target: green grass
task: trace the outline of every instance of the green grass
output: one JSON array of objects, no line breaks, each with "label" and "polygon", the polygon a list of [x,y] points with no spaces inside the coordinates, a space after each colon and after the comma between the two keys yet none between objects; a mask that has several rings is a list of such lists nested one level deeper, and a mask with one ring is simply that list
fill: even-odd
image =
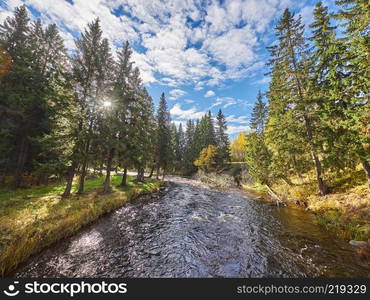
[{"label": "green grass", "polygon": [[[74,195],[69,198],[62,198],[61,195],[65,185],[45,186],[13,191],[0,190],[0,275],[4,276],[13,270],[30,256],[56,241],[73,234],[83,226],[97,219],[102,215],[122,206],[126,202],[142,194],[152,193],[158,189],[163,182],[152,179],[147,179],[145,184],[133,184],[133,177],[128,176],[128,186],[124,188],[119,187],[121,176],[112,176],[112,194],[101,194],[104,177],[87,180],[85,186],[85,193],[81,195]],[[78,187],[74,185],[73,189],[74,193]]]},{"label": "green grass", "polygon": [[344,217],[346,216],[339,210],[332,209],[330,210],[318,212],[316,216],[318,221],[318,224],[327,230],[328,230],[343,238],[357,240],[368,240],[370,235],[370,224],[363,224],[362,220],[356,217],[349,219]]}]

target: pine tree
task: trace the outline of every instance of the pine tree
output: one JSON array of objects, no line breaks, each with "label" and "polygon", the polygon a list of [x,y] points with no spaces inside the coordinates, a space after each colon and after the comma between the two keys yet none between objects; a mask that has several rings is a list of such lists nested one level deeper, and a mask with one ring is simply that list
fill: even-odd
[{"label": "pine tree", "polygon": [[78,193],[83,193],[85,179],[87,172],[91,146],[94,136],[94,128],[97,118],[97,110],[99,106],[99,100],[103,98],[106,88],[110,86],[107,82],[109,79],[109,74],[112,68],[112,60],[108,40],[102,38],[102,32],[99,19],[97,19],[88,25],[81,38],[75,41],[77,50],[75,55],[72,60],[73,66],[73,76],[76,83],[77,99],[79,107],[80,118],[78,122],[78,128],[75,134],[76,139],[70,169],[67,180],[67,184],[63,196],[69,196],[71,191],[72,183],[77,167],[80,162],[80,176]]},{"label": "pine tree", "polygon": [[131,51],[128,41],[117,54],[118,60],[116,64],[115,77],[113,85],[113,99],[115,99],[117,112],[118,132],[118,146],[117,144],[118,162],[119,166],[123,168],[124,172],[122,177],[121,186],[126,186],[127,182],[127,173],[130,162],[130,157],[129,150],[131,150],[129,146],[130,140],[130,136],[129,134],[131,130],[129,120],[130,116],[129,109],[130,104],[134,90],[129,84],[133,69],[131,60],[132,50]]},{"label": "pine tree", "polygon": [[219,154],[218,153],[219,164],[222,165],[226,162],[230,160],[230,144],[229,139],[227,133],[227,126],[226,119],[221,110],[222,109],[220,109],[217,116],[216,135],[216,143],[218,148]]},{"label": "pine tree", "polygon": [[346,129],[341,123],[346,105],[345,97],[342,97],[345,87],[346,78],[348,75],[346,55],[346,47],[342,39],[338,39],[335,32],[337,28],[336,26],[331,26],[331,19],[327,7],[323,6],[321,2],[317,2],[314,11],[314,21],[310,26],[312,29],[312,36],[310,39],[314,44],[311,51],[311,73],[312,89],[311,96],[318,108],[318,114],[320,118],[320,131],[326,134],[322,135],[323,153],[323,160],[325,164],[337,169],[343,169],[351,165],[353,161],[354,154],[348,138],[350,133]]},{"label": "pine tree", "polygon": [[179,170],[181,170],[183,169],[184,157],[185,153],[186,141],[185,132],[183,131],[183,127],[181,122],[179,125],[178,131],[179,149],[179,153],[180,161]]},{"label": "pine tree", "polygon": [[251,120],[251,129],[253,129],[256,133],[261,134],[263,133],[266,125],[268,114],[268,110],[266,105],[263,101],[263,96],[261,92],[260,90],[257,96],[257,101],[253,109]]},{"label": "pine tree", "polygon": [[248,142],[246,150],[246,162],[248,166],[248,173],[257,181],[262,184],[270,185],[271,183],[270,174],[271,154],[266,145],[264,141],[262,136],[252,132],[248,136]]},{"label": "pine tree", "polygon": [[369,127],[370,117],[369,113],[370,109],[370,70],[369,66],[370,52],[370,3],[365,0],[337,0],[336,4],[342,7],[337,14],[337,18],[345,22],[345,44],[347,47],[347,52],[346,63],[350,72],[345,79],[345,90],[338,96],[345,100],[346,105],[344,114],[346,117],[342,122],[342,126],[348,130],[350,134],[348,137],[352,148],[356,155],[361,161],[368,180],[370,190],[370,147],[369,149],[370,140]]},{"label": "pine tree", "polygon": [[170,115],[168,111],[167,105],[164,93],[161,94],[159,106],[157,113],[157,172],[157,178],[159,175],[159,171],[161,167],[163,170],[163,178],[167,170],[170,162],[169,158],[170,158],[171,141],[170,128]]},{"label": "pine tree", "polygon": [[196,133],[196,126],[193,120],[188,120],[186,126],[185,138],[184,157],[183,169],[185,174],[190,174],[194,172],[195,171],[195,167],[193,163],[196,159],[198,154],[197,152],[195,140],[196,136],[195,131]]},{"label": "pine tree", "polygon": [[174,170],[179,170],[181,169],[182,159],[182,154],[180,142],[180,133],[177,129],[176,125],[173,122],[171,125],[171,147],[172,151],[170,159],[171,163],[172,161],[172,166]]},{"label": "pine tree", "polygon": [[[290,111],[293,122],[304,123],[304,132],[302,132],[307,148],[309,149],[316,173],[317,183],[320,194],[324,195],[328,193],[328,188],[324,182],[323,177],[322,165],[319,154],[321,145],[320,131],[316,130],[319,120],[316,109],[316,104],[311,97],[311,86],[309,80],[309,64],[307,50],[308,46],[304,37],[304,25],[301,24],[301,17],[295,18],[293,13],[286,9],[276,28],[276,34],[278,38],[278,44],[269,48],[270,53],[272,58],[269,63],[272,67],[272,73],[275,78],[275,83],[270,85],[270,101],[281,102],[278,105],[282,107],[282,113],[285,114]],[[285,90],[283,97],[276,97],[273,93],[280,93],[281,90]],[[280,82],[280,86],[275,86],[276,82]],[[270,111],[275,108],[273,106]]]}]

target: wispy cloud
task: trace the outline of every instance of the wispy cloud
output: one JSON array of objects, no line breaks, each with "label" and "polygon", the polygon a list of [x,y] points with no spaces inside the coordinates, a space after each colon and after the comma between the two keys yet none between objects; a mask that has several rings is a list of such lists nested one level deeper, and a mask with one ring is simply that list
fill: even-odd
[{"label": "wispy cloud", "polygon": [[226,116],[226,121],[230,123],[247,124],[249,124],[249,119],[248,121],[246,116],[242,116],[236,117],[235,115],[231,115],[227,117]]},{"label": "wispy cloud", "polygon": [[212,104],[210,108],[217,107],[221,106],[224,110],[225,109],[229,107],[238,104],[242,104],[246,101],[239,99],[237,99],[233,97],[217,97],[215,102]]},{"label": "wispy cloud", "polygon": [[183,90],[179,89],[174,89],[169,92],[170,95],[169,100],[176,100],[181,97],[182,97],[188,93]]}]

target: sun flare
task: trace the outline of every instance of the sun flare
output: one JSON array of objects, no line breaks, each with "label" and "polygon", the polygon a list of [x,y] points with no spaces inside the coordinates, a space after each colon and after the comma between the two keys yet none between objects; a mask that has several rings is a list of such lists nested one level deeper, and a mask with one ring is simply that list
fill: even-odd
[{"label": "sun flare", "polygon": [[109,101],[104,101],[103,103],[103,107],[105,107],[106,108],[111,106],[113,104]]}]

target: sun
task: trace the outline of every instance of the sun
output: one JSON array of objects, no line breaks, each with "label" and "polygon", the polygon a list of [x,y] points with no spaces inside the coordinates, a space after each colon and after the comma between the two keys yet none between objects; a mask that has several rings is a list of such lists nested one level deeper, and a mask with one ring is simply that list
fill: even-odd
[{"label": "sun", "polygon": [[113,104],[109,101],[104,101],[103,103],[103,107],[107,108],[111,106]]}]

